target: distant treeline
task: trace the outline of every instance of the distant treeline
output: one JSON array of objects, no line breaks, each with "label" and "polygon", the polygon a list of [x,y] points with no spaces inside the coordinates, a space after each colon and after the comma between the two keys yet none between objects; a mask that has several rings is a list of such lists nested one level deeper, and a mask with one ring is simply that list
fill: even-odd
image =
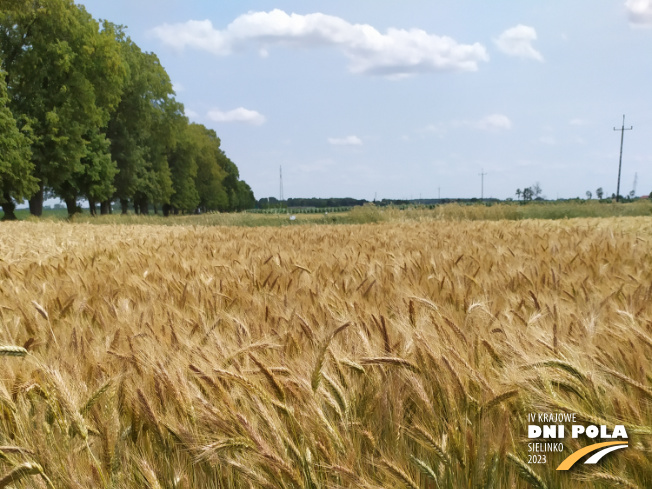
[{"label": "distant treeline", "polygon": [[124,213],[130,205],[139,213],[146,213],[150,206],[166,214],[214,210],[229,211],[253,208],[256,202],[251,188],[239,178],[238,167],[225,155],[215,132],[199,124],[189,123],[182,104],[176,100],[170,79],[155,54],[144,52],[126,35],[122,27],[106,21],[98,22],[80,5],[75,5],[72,0],[2,0],[0,11],[0,200],[6,218],[13,218],[16,204],[28,199],[31,213],[38,216],[42,213],[44,198],[57,197],[65,201],[70,215],[79,211],[78,201],[88,199],[92,214],[99,203],[101,213],[111,213],[111,202],[120,201]]},{"label": "distant treeline", "polygon": [[256,208],[263,209],[285,207],[297,208],[304,207],[324,208],[339,207],[349,207],[362,205],[368,201],[363,199],[345,198],[291,198],[281,201],[274,197],[268,197],[257,200]]},{"label": "distant treeline", "polygon": [[[480,202],[480,199],[475,198],[467,199],[411,199],[407,200],[397,199],[384,199],[371,202],[364,199],[356,199],[348,197],[344,198],[289,198],[281,202],[276,197],[266,197],[257,201],[256,208],[261,209],[284,208],[322,208],[345,207],[361,206],[367,203],[372,203],[377,206],[424,205],[429,206],[448,203],[471,203]],[[499,202],[499,199],[489,198],[481,200],[487,203]]]}]

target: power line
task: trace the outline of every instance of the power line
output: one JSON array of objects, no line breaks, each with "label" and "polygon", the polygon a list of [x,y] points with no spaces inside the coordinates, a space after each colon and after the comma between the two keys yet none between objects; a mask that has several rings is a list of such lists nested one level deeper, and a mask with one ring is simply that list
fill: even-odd
[{"label": "power line", "polygon": [[619,165],[617,185],[616,202],[620,201],[619,200],[619,192],[621,175],[622,157],[623,150],[624,132],[626,130],[633,130],[633,126],[630,126],[630,128],[625,128],[625,115],[623,115],[623,120],[622,127],[619,129],[615,127],[612,130],[621,132],[621,139],[620,152]]}]

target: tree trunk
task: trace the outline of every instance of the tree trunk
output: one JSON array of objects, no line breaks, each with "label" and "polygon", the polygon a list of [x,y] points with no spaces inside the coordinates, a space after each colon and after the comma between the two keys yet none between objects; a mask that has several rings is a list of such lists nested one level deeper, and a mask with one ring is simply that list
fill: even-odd
[{"label": "tree trunk", "polygon": [[110,214],[111,208],[111,201],[107,200],[100,202],[100,213],[101,215],[105,215]]},{"label": "tree trunk", "polygon": [[40,217],[42,214],[43,209],[44,191],[43,185],[39,183],[39,189],[32,197],[29,201],[29,205],[30,213],[35,216]]},{"label": "tree trunk", "polygon": [[89,211],[91,216],[95,217],[97,213],[96,212],[96,202],[92,199],[90,198],[88,199],[89,203]]},{"label": "tree trunk", "polygon": [[171,207],[170,204],[165,204],[162,206],[162,210],[164,217],[168,217],[170,214]]},{"label": "tree trunk", "polygon": [[72,216],[77,213],[81,213],[81,209],[77,204],[77,202],[75,198],[66,198],[65,201],[67,208],[69,217],[70,216]]},{"label": "tree trunk", "polygon": [[148,215],[149,213],[148,205],[148,201],[146,196],[144,196],[139,200],[140,206],[140,213],[143,215]]},{"label": "tree trunk", "polygon": [[8,193],[5,193],[4,197],[4,201],[2,204],[2,206],[4,213],[2,220],[6,221],[11,220],[17,220],[16,216],[14,212],[16,207],[15,203],[12,200]]},{"label": "tree trunk", "polygon": [[121,209],[121,214],[126,215],[128,212],[128,200],[126,199],[120,199]]}]

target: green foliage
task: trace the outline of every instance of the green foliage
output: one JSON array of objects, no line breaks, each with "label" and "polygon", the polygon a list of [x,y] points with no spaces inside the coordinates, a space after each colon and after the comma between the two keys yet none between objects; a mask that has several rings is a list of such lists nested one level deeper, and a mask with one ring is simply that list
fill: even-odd
[{"label": "green foliage", "polygon": [[201,125],[192,123],[188,128],[188,135],[197,151],[195,159],[197,170],[195,184],[199,197],[199,207],[204,212],[211,210],[227,211],[229,207],[228,196],[223,181],[227,174],[220,162],[223,159],[228,159],[220,147],[220,140],[215,132]]},{"label": "green foliage", "polygon": [[119,199],[125,211],[131,202],[137,213],[146,213],[150,204],[178,212],[192,212],[198,209],[227,211],[251,208],[256,204],[250,187],[240,180],[237,166],[222,152],[216,133],[200,125],[189,125],[181,104],[176,101],[169,77],[155,54],[142,52],[120,27],[106,21],[99,23],[84,8],[70,0],[5,0],[0,11],[0,59],[7,72],[7,84],[3,84],[0,105],[1,144],[4,150],[0,162],[0,201],[9,217],[17,201],[34,196],[29,204],[34,214],[40,215],[45,194],[65,199],[70,213],[78,212],[77,201],[87,198],[93,210],[99,201],[106,212],[112,200]]},{"label": "green foliage", "polygon": [[350,222],[360,224],[384,222],[389,216],[389,211],[382,210],[372,203],[369,203],[362,206],[357,206],[350,212],[348,217]]},{"label": "green foliage", "polygon": [[79,184],[79,188],[82,194],[86,196],[91,201],[103,201],[111,198],[115,190],[113,183],[115,175],[119,172],[115,163],[111,158],[109,150],[110,142],[103,133],[96,133],[91,135],[86,156],[81,160],[83,165],[83,171],[77,174],[75,179]]},{"label": "green foliage", "polygon": [[[0,71],[0,204],[5,208],[5,218],[13,218],[13,212],[16,202],[21,202],[32,195],[37,190],[37,182],[33,175],[33,166],[30,160],[29,137],[19,130],[13,115],[7,106],[7,94],[4,73]],[[23,128],[27,131],[28,127]]]},{"label": "green foliage", "polygon": [[111,115],[107,130],[107,135],[111,141],[111,154],[119,170],[115,183],[116,188],[115,197],[123,201],[131,200],[145,204],[149,202],[167,204],[173,192],[172,178],[166,155],[174,131],[167,107],[172,101],[172,84],[156,55],[152,53],[143,53],[137,45],[118,27],[113,26],[113,31],[120,48],[126,68],[126,77],[121,99],[116,109]]},{"label": "green foliage", "polygon": [[[363,199],[356,199],[348,197],[340,198],[316,198],[288,198],[285,202],[289,208],[300,208],[304,207],[313,208],[322,208],[322,209],[338,207],[351,207],[364,205],[367,201]],[[279,201],[274,197],[268,197],[259,199],[256,206],[262,209],[279,207]]]},{"label": "green foliage", "polygon": [[254,194],[252,190],[248,184],[244,181],[240,180],[237,184],[237,190],[238,204],[235,210],[242,210],[251,209],[255,207],[256,201]]},{"label": "green foliage", "polygon": [[[0,52],[4,58],[10,94],[10,106],[15,117],[29,121],[33,130],[32,147],[35,174],[41,186],[50,188],[65,198],[76,198],[84,186],[82,180],[89,174],[100,173],[111,174],[107,158],[88,158],[89,146],[97,148],[96,133],[107,123],[110,112],[120,100],[124,71],[120,54],[111,29],[100,30],[99,24],[80,6],[75,5],[71,0],[50,0],[46,2],[24,0],[12,2],[0,15]],[[102,168],[85,169],[89,165],[98,165]]]}]

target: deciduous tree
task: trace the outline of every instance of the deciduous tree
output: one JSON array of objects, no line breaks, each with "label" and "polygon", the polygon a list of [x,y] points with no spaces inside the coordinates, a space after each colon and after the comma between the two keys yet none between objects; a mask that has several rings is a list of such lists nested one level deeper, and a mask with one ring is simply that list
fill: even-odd
[{"label": "deciduous tree", "polygon": [[188,128],[193,144],[197,149],[196,158],[197,172],[195,180],[195,185],[200,198],[199,207],[203,212],[213,210],[228,211],[229,201],[223,182],[227,174],[219,163],[226,156],[220,147],[221,142],[214,130],[208,129],[202,125],[192,123]]},{"label": "deciduous tree", "polygon": [[[168,75],[155,54],[143,52],[119,27],[114,29],[127,70],[126,79],[120,103],[112,114],[108,126],[107,134],[111,142],[111,155],[117,164],[119,172],[115,180],[115,197],[121,202],[122,212],[126,214],[129,201],[133,201],[136,211],[146,213],[149,203],[168,204],[173,191],[170,169],[167,160],[168,147],[174,136],[173,120],[167,107],[171,102],[174,91]],[[102,207],[108,210],[108,204]]]},{"label": "deciduous tree", "polygon": [[[30,211],[37,216],[41,214],[45,188],[50,189],[68,201],[73,202],[84,193],[82,182],[94,174],[111,173],[111,159],[90,157],[88,153],[101,147],[98,133],[107,123],[110,111],[120,100],[124,71],[115,37],[111,30],[100,26],[82,6],[76,5],[70,0],[12,0],[0,13],[0,53],[4,58],[11,109],[15,117],[29,120],[33,133],[31,145],[35,174],[39,182],[39,189],[30,200]],[[105,168],[88,168],[89,165],[99,165]]]},{"label": "deciduous tree", "polygon": [[[7,98],[6,85],[4,79],[4,73],[0,71],[0,204],[3,208],[5,221],[16,218],[14,211],[17,203],[21,203],[26,198],[30,197],[38,188],[36,180],[32,173],[34,167],[30,160],[31,153],[29,149],[29,138],[22,132],[18,128],[12,113],[7,106]],[[24,127],[25,132],[30,128]]]}]

